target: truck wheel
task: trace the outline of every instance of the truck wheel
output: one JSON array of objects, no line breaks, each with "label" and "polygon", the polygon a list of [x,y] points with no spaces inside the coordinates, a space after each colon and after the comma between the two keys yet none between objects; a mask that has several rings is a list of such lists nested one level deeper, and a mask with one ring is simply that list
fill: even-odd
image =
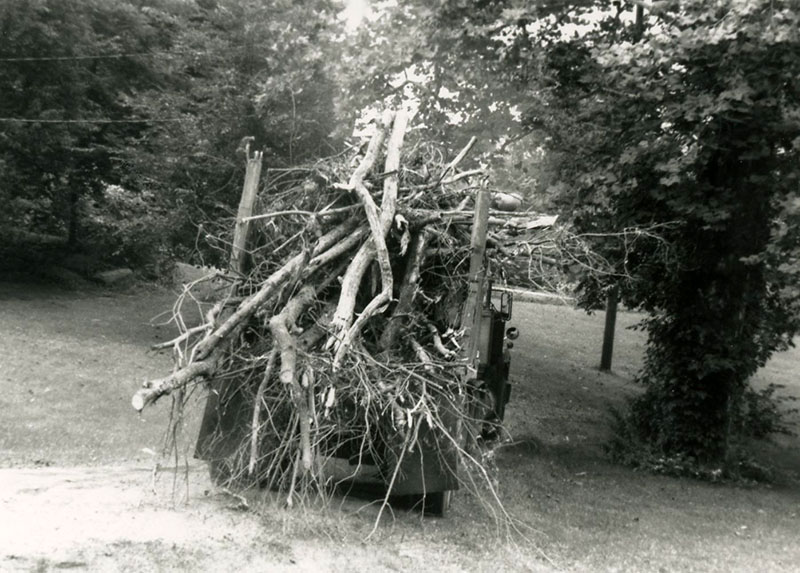
[{"label": "truck wheel", "polygon": [[209,474],[212,484],[217,487],[227,487],[230,483],[232,477],[232,473],[226,459],[214,459],[212,460],[208,460],[208,464]]},{"label": "truck wheel", "polygon": [[445,490],[447,491],[431,492],[425,495],[423,499],[425,514],[440,517],[445,517],[449,509],[452,495],[452,490]]}]

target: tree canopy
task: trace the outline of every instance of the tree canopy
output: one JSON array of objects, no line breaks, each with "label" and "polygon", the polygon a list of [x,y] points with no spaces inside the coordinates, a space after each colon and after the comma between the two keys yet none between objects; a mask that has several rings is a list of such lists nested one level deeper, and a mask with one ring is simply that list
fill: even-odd
[{"label": "tree canopy", "polygon": [[586,273],[580,285],[586,305],[596,306],[608,286],[620,285],[624,302],[647,313],[648,348],[642,378],[648,392],[633,404],[630,420],[651,452],[700,460],[726,459],[741,416],[748,379],[774,351],[789,345],[798,327],[798,239],[796,222],[800,176],[800,22],[798,2],[727,2],[653,3],[641,30],[614,10],[585,35],[557,35],[559,24],[540,26],[536,42],[524,37],[525,45],[538,46],[537,55],[519,61],[521,71],[535,67],[538,75],[530,82],[531,104],[524,110],[530,126],[548,133],[548,147],[561,188],[560,201],[579,231],[592,234],[594,247],[612,263],[613,273]]},{"label": "tree canopy", "polygon": [[235,151],[242,138],[250,135],[272,166],[286,166],[336,151],[331,139],[335,124],[333,84],[326,70],[326,45],[338,30],[334,4],[324,1],[303,2],[226,0],[193,3],[172,0],[110,2],[82,0],[66,4],[44,0],[33,2],[12,0],[0,7],[0,61],[0,85],[5,96],[1,102],[0,193],[10,208],[2,225],[68,236],[70,244],[99,249],[100,256],[114,256],[131,264],[141,264],[155,253],[191,255],[198,224],[229,217],[237,200],[244,163]]}]

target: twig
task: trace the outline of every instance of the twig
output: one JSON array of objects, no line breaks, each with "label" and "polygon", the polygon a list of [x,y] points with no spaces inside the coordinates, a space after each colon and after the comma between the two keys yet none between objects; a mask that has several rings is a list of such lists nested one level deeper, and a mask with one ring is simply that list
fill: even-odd
[{"label": "twig", "polygon": [[441,184],[451,184],[463,179],[471,177],[478,175],[483,175],[485,172],[485,170],[481,168],[462,172],[445,179],[442,179]]},{"label": "twig", "polygon": [[214,324],[210,322],[208,322],[194,327],[187,330],[177,337],[171,340],[164,342],[155,344],[151,346],[151,350],[158,350],[168,348],[178,344],[187,339],[192,335],[202,332],[206,330]]},{"label": "twig", "polygon": [[477,137],[472,136],[466,145],[459,153],[444,169],[440,175],[436,185],[437,187],[444,179],[466,156],[477,141]]},{"label": "twig", "polygon": [[248,465],[248,474],[252,475],[255,469],[257,459],[259,424],[261,409],[266,389],[269,383],[278,354],[278,347],[274,345],[270,352],[269,356],[262,380],[256,393],[251,428],[251,438],[250,457]]}]

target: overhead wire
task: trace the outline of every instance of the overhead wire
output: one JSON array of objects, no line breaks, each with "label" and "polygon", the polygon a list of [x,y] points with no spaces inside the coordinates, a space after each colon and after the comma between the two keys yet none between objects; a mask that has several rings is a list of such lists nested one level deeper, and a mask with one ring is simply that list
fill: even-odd
[{"label": "overhead wire", "polygon": [[0,63],[16,63],[56,61],[75,61],[144,57],[173,57],[191,55],[215,55],[220,52],[229,52],[245,48],[271,47],[273,44],[261,43],[243,43],[219,47],[213,50],[164,50],[137,52],[129,52],[105,54],[52,55],[36,56],[22,56],[0,57]]},{"label": "overhead wire", "polygon": [[185,55],[203,52],[173,52],[159,51],[157,52],[140,52],[109,54],[81,55],[67,56],[27,56],[0,58],[0,62],[10,63],[15,62],[59,61],[82,60],[113,59],[118,59],[131,57],[162,56]]},{"label": "overhead wire", "polygon": [[0,122],[9,123],[35,123],[58,124],[114,124],[123,123],[128,124],[135,123],[157,123],[180,122],[186,122],[193,121],[198,118],[191,119],[189,118],[164,118],[142,119],[105,119],[101,118],[97,119],[47,119],[25,118],[0,117]]}]

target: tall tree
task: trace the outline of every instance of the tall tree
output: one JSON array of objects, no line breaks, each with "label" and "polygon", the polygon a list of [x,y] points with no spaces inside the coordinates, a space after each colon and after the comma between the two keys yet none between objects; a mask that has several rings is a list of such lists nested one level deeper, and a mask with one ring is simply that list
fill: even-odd
[{"label": "tall tree", "polygon": [[0,105],[0,198],[12,209],[4,209],[5,224],[35,223],[37,230],[66,234],[71,244],[77,240],[78,204],[82,196],[98,191],[102,181],[113,181],[115,147],[137,140],[146,125],[126,122],[137,117],[129,99],[137,90],[148,89],[158,84],[159,74],[150,61],[135,55],[168,48],[168,36],[162,33],[170,22],[160,10],[139,8],[129,3],[110,3],[99,0],[83,0],[71,2],[9,0],[0,7],[0,90],[4,94]]},{"label": "tall tree", "polygon": [[0,195],[15,208],[5,212],[5,225],[68,236],[71,244],[77,242],[79,222],[85,227],[83,239],[103,256],[115,256],[135,265],[177,249],[185,257],[195,248],[198,223],[209,224],[231,215],[238,196],[244,161],[236,151],[243,136],[255,137],[251,147],[264,149],[268,165],[283,167],[333,152],[336,147],[331,135],[336,124],[333,102],[335,88],[326,69],[330,37],[338,31],[334,4],[326,0],[288,1],[225,0],[194,2],[179,0],[129,0],[113,3],[97,0],[64,2],[11,0],[0,8],[0,87],[5,95],[0,105],[0,162]]},{"label": "tall tree", "polygon": [[726,459],[749,378],[775,351],[788,345],[798,328],[798,217],[800,166],[800,5],[797,1],[702,0],[690,3],[647,3],[646,20],[636,25],[633,5],[616,2],[496,2],[467,6],[459,0],[450,0],[438,11],[442,23],[462,21],[448,60],[456,77],[463,67],[480,65],[493,53],[493,64],[506,66],[497,81],[523,89],[524,98],[519,107],[524,127],[545,134],[547,179],[557,184],[562,209],[578,230],[595,236],[594,248],[611,262],[615,272],[585,275],[581,287],[585,305],[596,307],[607,287],[620,283],[624,303],[650,313],[645,324],[649,337],[645,367],[641,375],[648,391],[632,404],[630,420],[653,452],[702,460]]},{"label": "tall tree", "polygon": [[[648,390],[632,404],[630,419],[653,452],[704,461],[727,459],[749,378],[775,350],[786,347],[798,327],[798,232],[789,226],[796,219],[800,176],[800,5],[796,2],[730,2],[695,2],[682,7],[665,4],[650,16],[652,26],[637,43],[637,30],[629,28],[627,37],[613,22],[595,33],[548,43],[544,65],[547,71],[544,85],[538,90],[549,107],[529,110],[552,135],[551,148],[562,156],[559,173],[570,191],[562,195],[578,229],[597,234],[596,248],[615,261],[625,303],[649,312],[646,363],[641,376]],[[587,301],[598,300],[609,277],[587,276],[581,286]],[[624,241],[607,237],[623,229],[659,228],[660,241],[644,241],[626,232]]]},{"label": "tall tree", "polygon": [[[263,149],[267,167],[284,168],[338,151],[338,141],[332,134],[337,124],[333,104],[336,87],[325,65],[331,58],[329,43],[338,30],[334,5],[327,0],[289,1],[221,0],[188,7],[175,32],[169,89],[139,94],[142,107],[182,118],[178,123],[155,124],[141,147],[128,149],[128,179],[130,187],[145,186],[155,189],[166,207],[173,213],[173,244],[177,249],[194,248],[197,224],[226,233],[238,201],[244,169],[240,143],[244,137],[252,137],[251,149]],[[229,248],[222,242],[219,249],[201,249],[204,259],[216,263],[215,252],[223,257]]]}]

